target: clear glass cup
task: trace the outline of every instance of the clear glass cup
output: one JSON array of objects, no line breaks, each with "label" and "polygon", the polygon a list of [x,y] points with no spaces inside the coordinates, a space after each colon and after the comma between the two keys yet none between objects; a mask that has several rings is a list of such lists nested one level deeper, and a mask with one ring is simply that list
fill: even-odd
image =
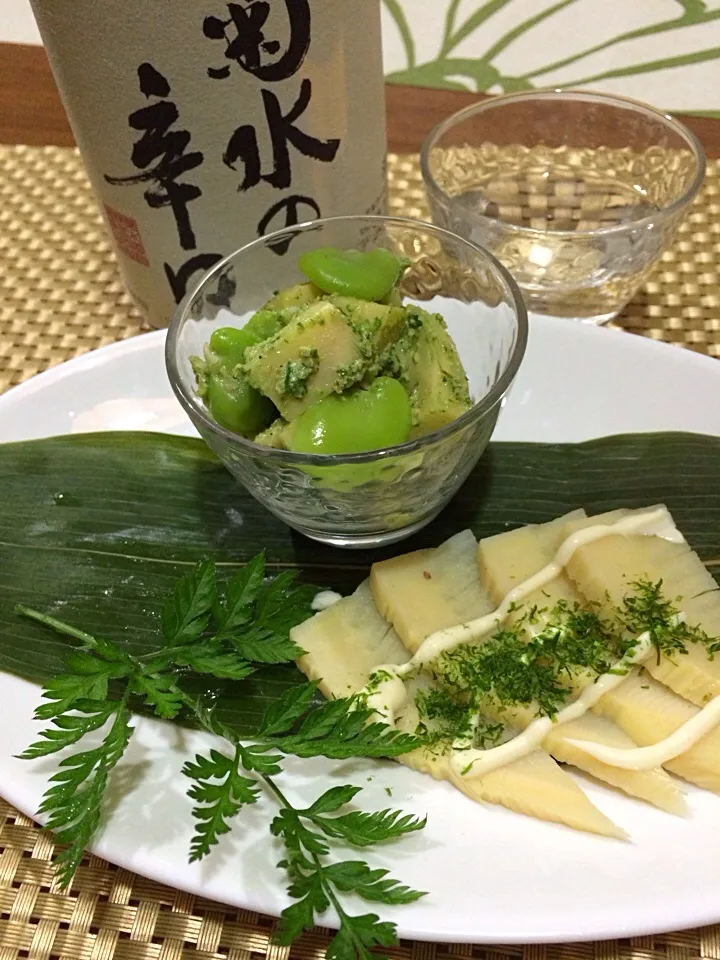
[{"label": "clear glass cup", "polygon": [[[393,543],[417,531],[437,515],[461,486],[489,442],[505,395],[518,370],[527,344],[527,316],[520,293],[506,269],[483,249],[436,226],[402,218],[361,216],[324,219],[289,228],[248,244],[213,267],[179,307],[170,324],[166,344],[166,370],[175,393],[202,437],[225,465],[265,507],[290,526],[315,540],[342,547],[372,547]],[[400,284],[406,300],[443,314],[468,376],[474,406],[460,418],[432,433],[386,449],[347,455],[315,455],[295,453],[256,444],[219,426],[210,416],[198,396],[189,358],[199,354],[215,328],[228,325],[241,326],[278,289],[304,280],[296,264],[301,251],[322,246],[363,249],[382,245],[406,256],[411,263]]]},{"label": "clear glass cup", "polygon": [[434,222],[488,249],[510,270],[521,290],[530,314],[550,315],[601,324],[613,318],[641,286],[670,242],[702,183],[705,171],[705,152],[696,137],[679,122],[646,105],[619,97],[576,91],[534,91],[491,98],[461,110],[438,125],[428,136],[421,151],[421,166]]}]

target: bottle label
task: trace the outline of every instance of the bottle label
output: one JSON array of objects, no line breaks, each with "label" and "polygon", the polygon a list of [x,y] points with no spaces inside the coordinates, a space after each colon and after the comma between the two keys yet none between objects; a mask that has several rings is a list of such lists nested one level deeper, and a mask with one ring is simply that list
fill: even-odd
[{"label": "bottle label", "polygon": [[[153,314],[152,321],[162,323],[203,272],[238,246],[281,228],[319,217],[384,209],[385,126],[378,4],[373,0],[294,0],[182,3],[172,0],[107,0],[74,0],[58,18],[54,0],[34,0],[34,9],[84,159],[116,243],[128,286]],[[272,247],[277,257],[284,258],[293,242],[286,240]]]}]

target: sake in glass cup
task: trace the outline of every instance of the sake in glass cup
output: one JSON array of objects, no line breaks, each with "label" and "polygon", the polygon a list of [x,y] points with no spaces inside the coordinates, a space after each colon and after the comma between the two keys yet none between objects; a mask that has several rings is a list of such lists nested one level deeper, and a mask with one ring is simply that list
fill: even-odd
[{"label": "sake in glass cup", "polygon": [[[202,437],[223,463],[260,503],[291,527],[314,540],[341,547],[369,548],[397,542],[420,529],[437,515],[461,486],[488,444],[505,395],[517,373],[527,344],[527,316],[520,292],[507,270],[482,248],[437,226],[406,219],[375,216],[347,216],[314,221],[282,230],[244,246],[214,266],[180,305],[170,324],[166,344],[166,366],[173,390]],[[399,285],[405,299],[444,316],[468,376],[473,407],[458,419],[429,434],[389,448],[344,455],[303,454],[262,446],[229,431],[213,421],[198,395],[190,358],[200,354],[215,328],[231,325],[240,327],[279,289],[305,280],[296,266],[300,252],[324,246],[361,250],[383,245],[411,261]]]},{"label": "sake in glass cup", "polygon": [[494,97],[469,106],[440,123],[428,136],[421,151],[421,166],[434,222],[489,249],[511,272],[522,291],[529,313],[576,319],[601,325],[615,316],[639,289],[669,245],[703,181],[706,157],[698,139],[678,121],[645,104],[619,97],[581,91],[533,91]]}]

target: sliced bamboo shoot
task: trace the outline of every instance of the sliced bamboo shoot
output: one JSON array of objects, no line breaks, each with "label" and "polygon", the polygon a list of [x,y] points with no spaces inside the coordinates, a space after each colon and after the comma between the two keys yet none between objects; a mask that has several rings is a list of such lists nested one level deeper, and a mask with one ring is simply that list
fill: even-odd
[{"label": "sliced bamboo shoot", "polygon": [[682,792],[675,781],[661,768],[650,770],[623,770],[597,760],[578,747],[568,742],[574,738],[625,749],[638,746],[618,725],[606,717],[593,714],[587,714],[578,719],[554,728],[542,745],[557,761],[570,764],[629,795],[646,801],[670,813],[684,816],[687,812],[687,805]]},{"label": "sliced bamboo shoot", "polygon": [[[600,700],[594,711],[611,720],[639,746],[651,745],[668,736],[698,712],[697,708],[661,685],[646,673],[634,671],[625,682]],[[720,729],[707,736],[685,754],[665,764],[666,769],[688,781],[715,792],[720,792]],[[605,578],[602,587],[597,586],[597,571],[604,558],[595,557],[593,569],[589,569],[587,548],[613,541],[633,542],[642,551],[655,549],[658,544],[676,545],[654,537],[607,537],[579,549],[567,567],[569,573],[576,559],[584,557],[582,587],[583,595],[602,604],[605,600]],[[513,531],[517,546],[521,548],[526,576],[532,575],[552,559],[552,544],[543,549],[542,538],[523,535],[521,531]],[[565,535],[583,526],[612,522],[629,511],[621,511],[567,523]],[[485,544],[486,564],[491,563],[492,544],[491,540],[480,544],[481,555]],[[552,604],[553,589],[558,589],[558,579],[544,590],[551,595],[544,603]],[[578,676],[576,690],[580,690],[588,679]],[[589,579],[595,584],[593,592],[584,590]],[[625,583],[620,599],[628,591]],[[562,595],[566,597],[566,587],[562,587]],[[642,683],[637,682],[638,675],[644,679]],[[615,582],[622,582],[622,575]]]},{"label": "sliced bamboo shoot", "polygon": [[370,577],[370,588],[380,614],[392,624],[409,651],[414,654],[425,637],[436,631],[490,613],[493,607],[486,592],[479,582],[474,561],[476,542],[471,531],[465,530],[449,539],[436,549],[418,551],[373,564]]},{"label": "sliced bamboo shoot", "polygon": [[524,757],[489,773],[482,778],[450,776],[451,782],[470,798],[499,804],[517,812],[541,819],[559,823],[581,830],[619,839],[626,839],[627,835],[596,808],[568,774],[543,750],[537,750]]},{"label": "sliced bamboo shoot", "polygon": [[[292,639],[307,651],[297,664],[309,678],[320,681],[320,689],[328,698],[347,696],[361,689],[374,669],[383,663],[402,663],[408,659],[408,652],[393,629],[380,616],[371,599],[369,587],[365,581],[352,596],[345,598],[291,630]],[[611,837],[624,838],[625,834],[596,808],[573,779],[541,750],[481,778],[457,776],[451,768],[448,756],[418,750],[398,758],[408,767],[442,780],[447,780],[473,800],[491,802],[537,818],[568,825],[576,829]],[[398,714],[398,727],[413,733],[417,722],[417,711],[411,698],[406,706]],[[430,684],[429,678],[419,678],[409,683],[410,698],[419,684]]]},{"label": "sliced bamboo shoot", "polygon": [[[612,746],[637,746],[616,724],[609,722],[597,723],[597,718],[588,715],[555,728],[542,745],[557,761],[569,763],[630,795],[645,800],[671,812],[682,813],[686,809],[680,789],[663,770],[637,771],[622,770],[602,763],[567,741],[574,738],[590,740]],[[533,575],[550,562],[566,535],[565,530],[567,521],[580,519],[575,514],[543,525],[526,526],[479,542],[478,549],[478,564],[493,600],[497,605],[514,586]],[[534,591],[509,619],[518,619],[527,608],[552,609],[559,600],[573,604],[581,598],[562,573],[541,590]],[[532,705],[504,711],[507,721],[524,730],[537,716],[536,707]],[[609,523],[623,516],[623,511],[604,516],[602,522]],[[584,684],[583,679],[578,676],[576,688],[578,693]],[[580,729],[587,731],[587,736],[579,736]],[[540,613],[538,627],[542,625],[544,619]]]},{"label": "sliced bamboo shoot", "polygon": [[[624,770],[599,761],[570,741],[574,739],[584,740],[624,749],[636,747],[637,743],[606,717],[589,713],[577,719],[554,727],[543,742],[543,748],[558,762],[572,765],[601,781],[622,791],[629,795],[646,801],[668,812],[681,815],[688,811],[682,792],[672,778],[661,768],[650,770]],[[510,724],[521,730],[526,728],[538,715],[535,707],[517,707],[500,711],[488,707],[485,712],[493,718]]]},{"label": "sliced bamboo shoot", "polygon": [[319,689],[328,699],[351,696],[366,685],[373,670],[381,664],[401,664],[407,662],[409,655],[395,631],[379,614],[371,596],[368,581],[364,581],[352,596],[346,597],[291,630],[291,638],[307,653],[297,661],[298,666],[309,679],[319,681]]},{"label": "sliced bamboo shoot", "polygon": [[[649,676],[645,671],[634,669],[622,684],[601,698],[594,711],[616,722],[640,747],[654,744],[675,732],[680,726],[699,712],[699,708],[672,692]],[[720,729],[715,729],[704,737],[685,753],[665,764],[665,768],[680,777],[705,789],[720,793]]]},{"label": "sliced bamboo shoot", "polygon": [[[547,523],[520,527],[508,532],[481,540],[478,545],[477,562],[481,581],[488,592],[495,608],[499,605],[508,593],[551,561],[566,535],[565,531],[567,524],[580,521],[587,516],[584,511],[578,510]],[[536,599],[526,601],[531,606]]]},{"label": "sliced bamboo shoot", "polygon": [[[662,594],[684,613],[689,624],[700,627],[712,637],[720,637],[720,591],[715,581],[688,544],[671,542],[656,536],[610,536],[581,547],[567,565],[567,573],[585,597],[599,604],[603,612],[610,613],[632,589],[632,583],[644,579],[654,583],[662,580]],[[720,657],[711,659],[704,644],[690,644],[685,654],[648,659],[645,665],[649,673],[676,693],[697,705],[702,705],[720,693]]]}]

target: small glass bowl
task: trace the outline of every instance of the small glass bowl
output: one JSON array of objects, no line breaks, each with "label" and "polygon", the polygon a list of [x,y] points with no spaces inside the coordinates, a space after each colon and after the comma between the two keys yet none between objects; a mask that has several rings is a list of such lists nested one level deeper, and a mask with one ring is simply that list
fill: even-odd
[{"label": "small glass bowl", "polygon": [[[527,344],[527,316],[520,293],[507,271],[485,250],[439,227],[406,219],[374,216],[350,216],[324,219],[288,228],[243,246],[213,267],[181,304],[170,323],[166,344],[166,364],[171,386],[202,438],[253,496],[289,526],[311,538],[335,546],[365,548],[390,544],[409,536],[432,520],[455,494],[488,444],[504,397],[520,366]],[[227,325],[240,326],[280,288],[305,280],[296,265],[300,252],[322,246],[362,249],[383,245],[411,261],[400,285],[405,298],[444,316],[468,376],[474,406],[460,418],[432,433],[386,449],[347,455],[313,455],[289,452],[256,444],[221,427],[211,418],[198,396],[189,358],[200,354],[214,329]]]},{"label": "small glass bowl", "polygon": [[532,91],[490,98],[463,109],[439,124],[428,136],[421,150],[421,166],[434,222],[487,248],[509,269],[521,290],[530,314],[550,315],[600,324],[613,318],[639,289],[669,244],[701,185],[705,171],[705,152],[696,137],[679,122],[644,104],[624,98],[581,91]]}]

